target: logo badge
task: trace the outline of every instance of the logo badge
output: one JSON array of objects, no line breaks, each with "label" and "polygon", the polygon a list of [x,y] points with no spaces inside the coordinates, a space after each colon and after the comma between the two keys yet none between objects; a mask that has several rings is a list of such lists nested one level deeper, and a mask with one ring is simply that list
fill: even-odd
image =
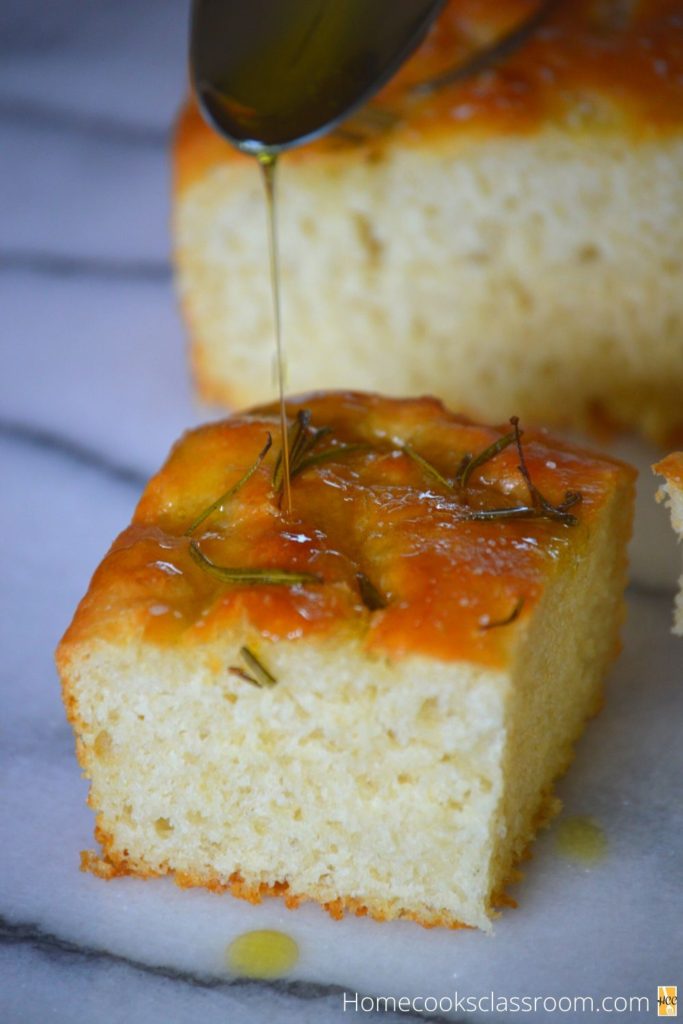
[{"label": "logo badge", "polygon": [[659,985],[657,991],[657,1012],[659,1017],[673,1017],[677,1016],[678,1009],[677,990],[677,986],[667,985]]}]

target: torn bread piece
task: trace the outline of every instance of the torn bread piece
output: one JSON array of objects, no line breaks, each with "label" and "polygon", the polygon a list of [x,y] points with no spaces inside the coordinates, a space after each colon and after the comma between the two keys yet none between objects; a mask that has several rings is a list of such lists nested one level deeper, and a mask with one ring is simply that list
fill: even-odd
[{"label": "torn bread piece", "polygon": [[381,919],[411,918],[425,925],[488,927],[539,824],[556,810],[552,782],[565,770],[587,718],[601,706],[603,675],[618,651],[635,474],[623,463],[555,441],[542,431],[520,432],[516,420],[499,428],[474,425],[430,398],[402,400],[334,391],[288,401],[293,516],[286,517],[281,507],[282,465],[276,407],[253,410],[187,433],[147,487],[132,520],[103,560],[57,652],[65,699],[104,854],[84,861],[104,876],[173,874],[180,885],[202,885],[257,901],[266,893],[283,895],[290,906],[311,898],[337,916],[347,909]]},{"label": "torn bread piece", "polygon": [[[653,471],[664,478],[665,482],[660,487],[656,496],[658,501],[664,501],[669,509],[673,528],[677,532],[679,539],[683,539],[683,452],[674,452],[653,466]],[[675,634],[683,636],[683,575],[681,575],[679,591],[676,598],[673,630]]]}]

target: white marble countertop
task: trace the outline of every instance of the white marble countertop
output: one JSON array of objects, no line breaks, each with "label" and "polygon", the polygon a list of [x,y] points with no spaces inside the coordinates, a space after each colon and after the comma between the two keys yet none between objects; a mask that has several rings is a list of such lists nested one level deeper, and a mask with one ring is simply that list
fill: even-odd
[{"label": "white marble countertop", "polygon": [[[621,1014],[623,1020],[655,1017],[656,984],[683,984],[682,888],[683,646],[669,635],[670,594],[632,590],[623,654],[608,684],[607,706],[580,742],[575,765],[560,787],[566,815],[594,815],[607,833],[608,856],[592,868],[559,857],[553,829],[542,837],[517,893],[521,907],[502,916],[493,936],[350,919],[335,923],[312,905],[289,913],[275,900],[256,907],[200,891],[181,892],[169,882],[102,881],[78,872],[78,851],[92,845],[92,824],[61,703],[51,654],[102,553],[128,518],[141,487],[181,430],[208,414],[193,405],[186,373],[184,339],[172,288],[168,238],[169,131],[184,88],[187,3],[179,0],[94,0],[87,4],[12,0],[0,11],[0,326],[3,358],[0,379],[0,443],[3,471],[0,541],[3,570],[1,595],[0,843],[0,1021],[4,1024],[40,1024],[287,1021],[325,1023],[352,1019],[341,992],[396,995],[517,994],[648,996],[650,1014]],[[225,970],[224,947],[239,931],[265,926],[284,929],[297,939],[302,955],[290,978],[272,985],[231,979]],[[495,1014],[475,1014],[472,1019],[503,1019]],[[389,1022],[410,1016],[381,1014]]]}]

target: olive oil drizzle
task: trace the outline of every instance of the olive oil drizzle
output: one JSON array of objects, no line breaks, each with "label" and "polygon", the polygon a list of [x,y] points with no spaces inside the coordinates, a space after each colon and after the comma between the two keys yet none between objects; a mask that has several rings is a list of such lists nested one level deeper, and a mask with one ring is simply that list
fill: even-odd
[{"label": "olive oil drizzle", "polygon": [[284,366],[281,311],[279,254],[277,229],[276,188],[276,177],[277,155],[268,149],[261,149],[257,157],[261,170],[265,194],[268,230],[270,272],[276,349],[277,375],[279,395],[283,472],[282,476],[284,503],[286,515],[291,518],[292,512],[291,481],[287,420],[284,385]]}]

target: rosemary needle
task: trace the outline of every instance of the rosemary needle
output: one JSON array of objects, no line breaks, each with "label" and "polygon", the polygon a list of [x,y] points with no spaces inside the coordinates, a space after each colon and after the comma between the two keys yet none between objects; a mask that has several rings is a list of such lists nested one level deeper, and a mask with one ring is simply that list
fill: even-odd
[{"label": "rosemary needle", "polygon": [[387,600],[367,576],[362,572],[357,572],[356,577],[361,597],[366,607],[371,611],[383,609],[387,607]]},{"label": "rosemary needle", "polygon": [[341,445],[334,448],[328,449],[318,453],[314,452],[301,460],[292,474],[294,476],[315,465],[321,464],[325,462],[332,461],[358,451],[364,451],[368,450],[370,446],[364,443]]},{"label": "rosemary needle", "polygon": [[467,485],[470,477],[473,471],[489,461],[511,444],[515,442],[515,432],[512,431],[495,441],[476,456],[465,456],[458,470],[456,477],[456,482],[464,489]]},{"label": "rosemary needle", "polygon": [[453,490],[452,484],[429,462],[421,455],[409,444],[404,444],[402,447],[403,452],[408,456],[427,473],[433,477],[443,486],[449,490]]},{"label": "rosemary needle", "polygon": [[191,541],[189,549],[191,556],[196,563],[209,574],[223,582],[238,584],[285,585],[323,583],[322,577],[309,573],[276,568],[236,568],[218,565],[212,561],[203,554],[195,541]]},{"label": "rosemary needle", "polygon": [[213,512],[217,510],[243,487],[254,474],[265,457],[272,445],[272,437],[268,432],[266,443],[256,460],[241,478],[200,513],[185,531],[183,535],[188,536],[192,535],[195,531]]},{"label": "rosemary needle", "polygon": [[481,625],[481,629],[486,630],[505,626],[510,624],[516,620],[522,612],[525,603],[525,599],[522,595],[517,601],[510,614],[503,618],[486,622]]},{"label": "rosemary needle", "polygon": [[245,646],[240,648],[240,654],[250,671],[246,671],[239,666],[231,666],[229,670],[232,673],[260,688],[271,688],[277,684],[277,679],[260,660],[249,647]]}]

